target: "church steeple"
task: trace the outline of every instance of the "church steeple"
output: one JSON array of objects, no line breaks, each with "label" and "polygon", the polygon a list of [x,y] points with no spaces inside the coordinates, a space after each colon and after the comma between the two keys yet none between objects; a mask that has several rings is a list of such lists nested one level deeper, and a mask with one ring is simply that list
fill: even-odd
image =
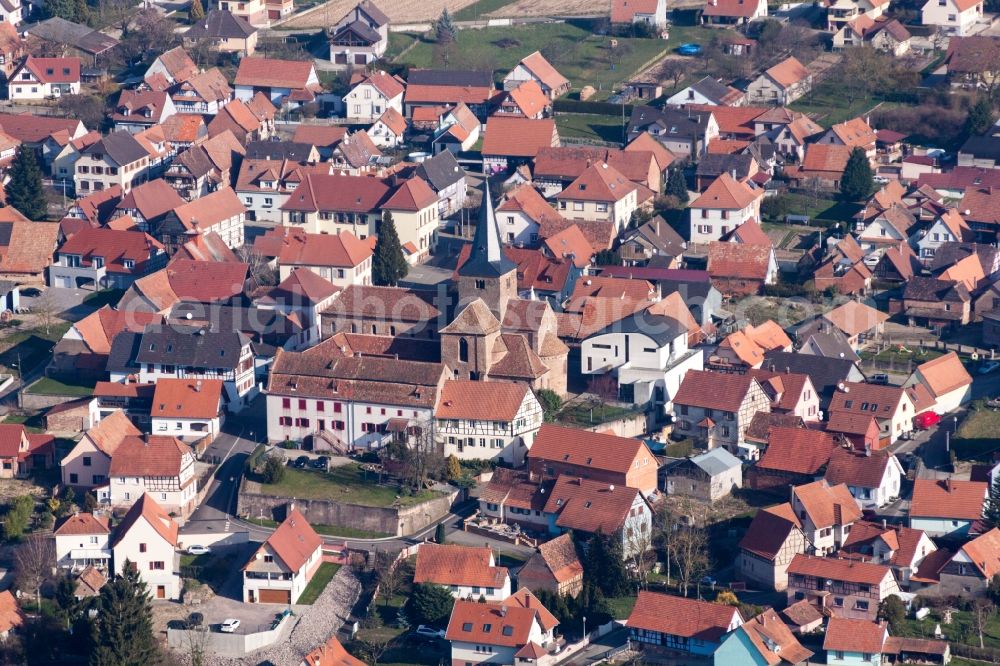
[{"label": "church steeple", "polygon": [[480,209],[475,233],[469,258],[458,270],[459,276],[472,277],[498,277],[516,269],[516,266],[504,253],[490,193],[488,179],[484,177],[484,194]]}]

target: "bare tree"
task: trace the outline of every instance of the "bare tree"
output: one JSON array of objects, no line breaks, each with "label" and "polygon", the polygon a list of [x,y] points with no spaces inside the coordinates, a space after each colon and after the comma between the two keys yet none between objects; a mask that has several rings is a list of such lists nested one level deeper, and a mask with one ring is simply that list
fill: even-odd
[{"label": "bare tree", "polygon": [[675,90],[679,87],[680,82],[684,79],[687,74],[689,67],[687,61],[680,59],[676,59],[672,58],[667,60],[662,66],[660,70],[661,74],[668,80],[672,81],[672,89]]},{"label": "bare tree", "polygon": [[245,244],[235,251],[239,259],[248,265],[248,274],[250,278],[252,288],[256,288],[262,286],[273,286],[276,282],[276,278],[275,271],[270,264],[269,260],[257,249],[253,245]]},{"label": "bare tree", "polygon": [[[53,325],[59,312],[59,308],[52,291],[46,290],[39,297],[35,299],[31,306],[32,310],[35,314],[39,323],[44,329],[46,335],[50,334]],[[19,372],[23,373],[23,369],[19,369]]]},{"label": "bare tree", "polygon": [[204,625],[190,628],[185,633],[187,641],[187,645],[185,650],[191,666],[204,666],[207,662],[208,627]]},{"label": "bare tree", "polygon": [[40,612],[40,589],[51,574],[54,564],[54,553],[52,540],[37,534],[29,537],[22,542],[15,551],[15,563],[17,574],[17,581],[20,588],[34,591],[37,606]]},{"label": "bare tree", "polygon": [[708,540],[704,531],[694,527],[682,527],[675,536],[677,561],[680,581],[685,597],[687,596],[690,585],[697,580],[709,570],[708,545]]},{"label": "bare tree", "polygon": [[397,554],[381,550],[375,551],[374,566],[378,578],[379,592],[383,599],[386,606],[403,583],[403,578],[401,568],[398,564]]},{"label": "bare tree", "polygon": [[634,525],[626,531],[626,538],[627,552],[630,553],[627,563],[629,572],[635,582],[644,590],[647,586],[650,572],[656,559],[655,553],[652,549],[653,545],[653,531],[644,523],[638,526]]},{"label": "bare tree", "polygon": [[992,602],[987,599],[981,598],[975,601],[973,608],[973,615],[979,640],[979,646],[981,649],[985,647],[984,642],[984,634],[986,627],[996,610],[996,608]]}]

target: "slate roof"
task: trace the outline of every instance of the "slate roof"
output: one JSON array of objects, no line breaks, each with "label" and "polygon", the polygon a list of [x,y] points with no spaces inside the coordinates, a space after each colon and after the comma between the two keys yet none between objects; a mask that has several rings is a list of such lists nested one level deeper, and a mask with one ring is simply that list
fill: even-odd
[{"label": "slate roof", "polygon": [[244,334],[234,331],[214,331],[200,327],[190,327],[177,325],[165,326],[151,325],[143,333],[135,360],[139,363],[152,363],[190,366],[204,368],[218,368],[235,369],[239,364],[241,350],[249,341]]},{"label": "slate roof", "polygon": [[464,170],[459,164],[451,151],[442,151],[442,152],[420,163],[415,170],[416,175],[429,183],[435,190],[439,192],[462,180],[466,174]]},{"label": "slate roof", "polygon": [[56,43],[68,45],[93,55],[99,55],[111,49],[119,44],[118,40],[81,24],[74,23],[59,17],[53,17],[31,26],[26,33]]},{"label": "slate roof", "polygon": [[201,20],[184,33],[185,39],[192,40],[207,38],[212,39],[247,39],[258,31],[249,22],[227,10],[219,10],[213,9]]},{"label": "slate roof", "polygon": [[135,139],[134,135],[124,131],[119,131],[108,135],[99,141],[86,148],[81,153],[89,155],[96,154],[106,154],[120,166],[129,165],[139,160],[149,156],[148,151]]}]

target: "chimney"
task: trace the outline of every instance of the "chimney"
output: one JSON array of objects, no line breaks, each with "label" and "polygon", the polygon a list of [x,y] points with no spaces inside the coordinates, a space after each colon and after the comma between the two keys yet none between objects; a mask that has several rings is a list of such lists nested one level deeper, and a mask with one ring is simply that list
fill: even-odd
[{"label": "chimney", "polygon": [[865,446],[865,456],[867,457],[871,457],[872,453],[872,448],[870,443],[866,441]]},{"label": "chimney", "polygon": [[882,525],[883,529],[887,529],[887,521],[884,517],[882,520]]}]

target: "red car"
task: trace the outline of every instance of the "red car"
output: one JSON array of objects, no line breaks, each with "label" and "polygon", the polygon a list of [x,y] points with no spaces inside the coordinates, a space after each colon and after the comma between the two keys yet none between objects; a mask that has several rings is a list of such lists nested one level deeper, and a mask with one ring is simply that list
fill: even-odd
[{"label": "red car", "polygon": [[917,415],[914,419],[914,424],[916,428],[926,430],[938,424],[942,417],[936,413],[931,411],[927,411]]}]

